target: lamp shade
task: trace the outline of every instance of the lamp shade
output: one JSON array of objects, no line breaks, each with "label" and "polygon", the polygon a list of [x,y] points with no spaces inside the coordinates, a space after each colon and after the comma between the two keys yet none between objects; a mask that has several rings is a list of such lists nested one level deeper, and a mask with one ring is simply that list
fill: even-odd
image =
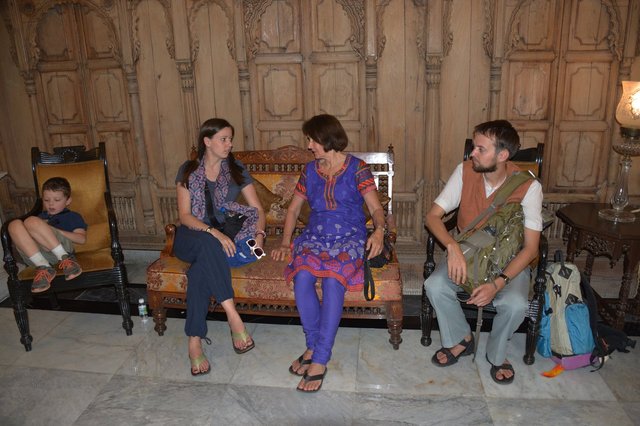
[{"label": "lamp shade", "polygon": [[633,129],[640,129],[640,82],[630,81],[622,81],[623,92],[619,103],[616,110],[616,120],[619,122],[620,126]]}]

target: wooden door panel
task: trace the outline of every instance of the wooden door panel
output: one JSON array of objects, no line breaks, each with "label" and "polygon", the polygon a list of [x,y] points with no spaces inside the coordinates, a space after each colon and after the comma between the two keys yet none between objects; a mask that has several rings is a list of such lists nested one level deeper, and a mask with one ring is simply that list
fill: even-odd
[{"label": "wooden door panel", "polygon": [[555,190],[578,190],[583,193],[587,191],[595,192],[601,179],[599,162],[603,153],[602,146],[603,132],[575,132],[560,132],[554,151],[552,168],[554,172]]},{"label": "wooden door panel", "polygon": [[582,121],[605,120],[607,117],[607,105],[610,89],[608,86],[610,79],[610,63],[606,62],[592,62],[590,63],[567,63],[565,75],[566,76],[565,91],[563,98],[563,105],[561,113],[561,120],[573,120]]},{"label": "wooden door panel", "polygon": [[136,153],[132,151],[133,147],[129,140],[130,136],[128,131],[103,131],[98,133],[99,141],[105,141],[109,160],[109,173],[112,180],[116,182],[127,182],[131,184],[136,180],[136,166],[135,161],[136,157]]},{"label": "wooden door panel", "polygon": [[47,123],[51,125],[76,124],[81,124],[86,122],[86,115],[84,111],[82,99],[82,82],[76,71],[58,71],[56,72],[44,72],[40,74],[40,78],[46,111]]},{"label": "wooden door panel", "polygon": [[117,68],[108,69],[91,70],[89,78],[91,98],[95,115],[96,124],[105,123],[125,123],[128,129],[129,117],[126,91],[121,70]]},{"label": "wooden door panel", "polygon": [[120,57],[120,48],[119,43],[116,37],[117,32],[113,25],[112,21],[107,20],[94,9],[80,4],[76,9],[77,17],[78,21],[81,22],[81,29],[78,33],[83,42],[84,51],[84,55],[89,61],[103,59],[112,60]]},{"label": "wooden door panel", "polygon": [[262,53],[293,53],[300,52],[300,2],[289,0],[274,0],[266,9],[260,19],[258,26],[259,51]]},{"label": "wooden door panel", "polygon": [[[344,6],[337,1],[326,1],[319,0],[311,2],[311,20],[312,50],[315,52],[348,52],[352,50],[351,44],[352,32],[351,24],[348,16],[345,7],[349,6],[348,2],[343,3]],[[353,42],[364,42],[355,38]]]},{"label": "wooden door panel", "polygon": [[511,62],[509,68],[507,105],[507,117],[511,120],[545,120],[549,119],[548,112],[549,93],[551,72],[551,62]]},{"label": "wooden door panel", "polygon": [[258,96],[261,101],[259,104],[259,120],[302,120],[304,116],[304,112],[302,100],[303,88],[303,80],[301,64],[297,63],[291,64],[271,64],[257,65],[256,68],[257,73],[256,77],[258,88]]},{"label": "wooden door panel", "polygon": [[77,27],[72,9],[68,7],[55,7],[47,10],[42,17],[38,25],[38,31],[36,35],[36,42],[38,49],[39,59],[40,63],[47,62],[58,62],[73,61],[77,59],[80,55],[76,32]]},{"label": "wooden door panel", "polygon": [[[159,3],[154,1],[146,1],[139,4],[133,13],[137,23],[133,37],[138,46],[136,68],[138,80],[145,146],[149,164],[149,172],[162,188],[174,187],[175,176],[179,166],[188,158],[190,146],[197,144],[195,137],[190,138],[185,121],[185,111],[193,112],[192,97],[183,100],[182,95],[184,89],[172,52],[173,35],[167,13]],[[193,80],[188,82],[193,89]]]},{"label": "wooden door panel", "polygon": [[585,51],[592,52],[609,50],[608,40],[611,21],[610,13],[607,10],[606,2],[599,0],[579,0],[573,2],[571,13],[571,29],[568,39],[568,51]]},{"label": "wooden door panel", "polygon": [[237,141],[236,149],[241,149],[244,137],[243,133],[238,73],[238,67],[234,56],[233,23],[230,9],[223,7],[224,3],[211,2],[201,4],[191,17],[190,28],[192,57],[194,61],[195,93],[197,98],[198,122],[200,123],[212,117],[221,117],[227,119],[235,128],[234,140]]},{"label": "wooden door panel", "polygon": [[335,115],[341,120],[358,120],[360,117],[360,77],[358,63],[354,62],[350,63],[324,64],[314,64],[312,68],[312,76],[314,107],[313,114],[324,113]]}]

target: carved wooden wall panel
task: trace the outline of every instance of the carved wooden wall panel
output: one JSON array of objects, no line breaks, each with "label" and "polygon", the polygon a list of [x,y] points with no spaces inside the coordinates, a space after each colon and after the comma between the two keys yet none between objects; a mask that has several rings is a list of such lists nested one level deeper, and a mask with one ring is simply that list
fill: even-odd
[{"label": "carved wooden wall panel", "polygon": [[[523,148],[545,143],[544,183],[547,200],[558,205],[578,199],[605,201],[616,179],[619,159],[609,148],[619,133],[613,117],[621,80],[640,80],[640,0],[48,0],[9,0],[0,4],[0,169],[10,171],[6,181],[11,200],[1,199],[5,212],[22,213],[34,201],[28,151],[34,144],[47,151],[56,146],[106,142],[114,202],[126,247],[151,248],[162,242],[162,225],[176,219],[174,175],[195,142],[199,123],[212,116],[226,117],[236,128],[235,149],[269,149],[287,145],[304,145],[301,123],[312,115],[326,112],[340,117],[350,139],[350,150],[383,150],[392,143],[396,152],[395,207],[401,240],[418,242],[422,237],[422,216],[461,157],[463,142],[478,122],[498,118],[509,118],[520,132]],[[635,158],[629,189],[635,201],[640,200],[640,167]]]},{"label": "carved wooden wall panel", "polygon": [[[144,142],[148,158],[150,175],[154,178],[156,184],[161,187],[173,187],[177,169],[188,157],[190,147],[195,144],[195,140],[189,140],[184,116],[180,107],[182,103],[181,92],[182,85],[179,73],[174,59],[172,26],[168,20],[171,14],[156,0],[145,0],[136,7],[133,18],[135,23],[133,36],[136,41],[137,53],[136,72],[137,70],[144,133]],[[158,25],[159,21],[166,25]]]},{"label": "carved wooden wall panel", "polygon": [[258,118],[261,122],[274,121],[295,121],[303,120],[304,116],[303,99],[303,72],[300,64],[262,64],[256,63],[256,81],[258,89],[258,98],[264,100],[258,112]]},{"label": "carved wooden wall panel", "polygon": [[[559,74],[554,121],[555,125],[550,145],[551,157],[548,170],[561,172],[549,173],[548,191],[570,192],[574,195],[600,200],[606,195],[607,163],[601,160],[609,157],[611,152],[611,130],[615,123],[612,117],[617,94],[617,83],[618,63],[621,53],[618,45],[623,23],[611,2],[591,0],[574,1],[564,9],[563,42],[560,49]],[[565,158],[566,155],[574,155],[575,160]],[[575,162],[570,168],[568,162]]]},{"label": "carved wooden wall panel", "polygon": [[537,121],[549,119],[549,99],[548,95],[550,90],[551,66],[549,62],[512,61],[509,67],[508,88],[509,86],[507,103],[510,107],[506,113],[507,120],[520,120]]},{"label": "carved wooden wall panel", "polygon": [[336,115],[343,123],[349,134],[351,144],[349,149],[358,150],[361,146],[362,111],[361,107],[363,91],[362,78],[362,65],[354,50],[354,41],[361,39],[361,35],[353,36],[354,31],[360,33],[362,22],[353,22],[359,12],[353,12],[355,2],[321,1],[302,2],[292,1],[273,1],[269,2],[251,2],[244,7],[255,6],[251,14],[244,12],[249,17],[247,34],[255,39],[248,45],[253,93],[258,99],[253,105],[257,147],[264,148],[274,148],[289,144],[304,144],[301,129],[302,122],[314,114],[329,113]]},{"label": "carved wooden wall panel", "polygon": [[233,10],[230,6],[231,2],[209,0],[194,2],[189,11],[189,31],[191,42],[192,59],[194,63],[195,91],[197,102],[198,124],[212,117],[223,117],[233,124],[235,129],[235,136],[234,141],[236,149],[243,149],[244,139],[242,121],[237,64],[235,60],[235,47],[233,37]]}]

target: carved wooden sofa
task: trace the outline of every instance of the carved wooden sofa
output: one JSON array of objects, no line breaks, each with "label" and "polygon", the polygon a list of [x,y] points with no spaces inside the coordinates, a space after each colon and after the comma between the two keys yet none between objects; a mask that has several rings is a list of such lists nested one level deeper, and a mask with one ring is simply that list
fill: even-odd
[{"label": "carved wooden sofa", "polygon": [[[267,215],[267,237],[265,248],[267,254],[279,245],[286,212],[286,206],[292,195],[303,165],[314,159],[310,151],[292,146],[287,146],[273,150],[234,152],[235,157],[244,163],[254,179],[257,192]],[[276,262],[268,255],[256,262],[232,270],[235,303],[239,313],[270,316],[298,316],[292,285],[286,282],[283,275],[285,262]],[[343,318],[372,319],[386,319],[393,349],[398,349],[401,340],[403,314],[402,295],[402,282],[395,252],[393,261],[384,267],[372,270],[376,286],[375,300],[366,301],[362,291],[346,293]],[[166,328],[166,308],[186,309],[187,272],[189,265],[173,256],[172,250],[176,226],[170,223],[165,229],[167,234],[166,245],[159,258],[147,268],[147,290],[156,332],[162,336]],[[363,152],[352,152],[351,154],[366,161],[370,166],[380,193],[388,195],[386,209],[388,226],[391,236],[395,237],[392,212],[393,153],[391,146],[388,152],[367,153]],[[222,311],[212,298],[209,311]],[[320,296],[321,292],[319,282],[317,288]],[[300,222],[298,230],[304,225]]]}]

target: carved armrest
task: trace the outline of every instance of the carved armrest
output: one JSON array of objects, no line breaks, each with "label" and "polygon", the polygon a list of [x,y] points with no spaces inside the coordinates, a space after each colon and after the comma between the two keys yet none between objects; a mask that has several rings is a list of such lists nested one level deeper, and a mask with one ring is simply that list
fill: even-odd
[{"label": "carved armrest", "polygon": [[175,239],[176,229],[177,228],[175,224],[166,224],[165,229],[166,239],[165,246],[161,252],[160,257],[168,257],[174,255],[173,251],[173,247]]},{"label": "carved armrest", "polygon": [[[434,255],[435,248],[435,244],[437,240],[433,234],[429,230],[426,244],[426,248],[427,258],[424,265],[423,276],[425,279],[429,277],[434,270],[436,265]],[[452,214],[444,222],[445,228],[450,232],[456,228],[457,220],[457,210]]]}]

